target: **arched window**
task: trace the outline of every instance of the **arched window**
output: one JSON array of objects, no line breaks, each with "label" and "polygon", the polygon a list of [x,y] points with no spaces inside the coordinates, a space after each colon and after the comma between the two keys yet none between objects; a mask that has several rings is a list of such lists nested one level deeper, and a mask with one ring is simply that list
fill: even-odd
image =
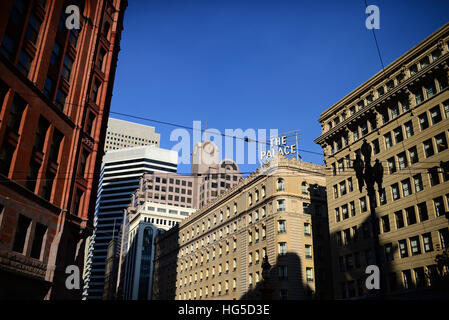
[{"label": "arched window", "polygon": [[307,191],[308,187],[307,189],[307,184],[306,182],[302,182],[302,194],[308,194],[308,189]]},{"label": "arched window", "polygon": [[280,178],[279,178],[277,182],[277,191],[284,191],[285,187],[284,186],[284,179]]}]

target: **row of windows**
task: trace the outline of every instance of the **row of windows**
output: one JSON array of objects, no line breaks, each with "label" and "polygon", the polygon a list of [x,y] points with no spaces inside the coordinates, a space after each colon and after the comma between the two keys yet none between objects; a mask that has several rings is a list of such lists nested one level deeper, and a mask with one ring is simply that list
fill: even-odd
[{"label": "row of windows", "polygon": [[[405,80],[406,75],[400,71],[393,79],[387,81],[386,83],[380,84],[380,86],[371,93],[369,93],[363,98],[354,105],[347,108],[339,115],[333,118],[328,124],[328,128],[329,130],[340,123],[342,121],[346,120],[348,112],[350,116],[354,114],[375,100],[383,96],[387,92],[393,89]],[[435,49],[419,61],[421,62],[411,65],[408,69],[409,78],[410,77],[430,64],[430,61],[434,62],[434,61],[438,60],[441,55],[441,49]],[[375,92],[376,96],[373,96]]]},{"label": "row of windows", "polygon": [[[201,286],[198,290],[194,289],[192,294],[192,290],[183,293],[179,293],[178,298],[180,300],[195,299],[199,298],[200,299],[204,298],[208,298],[209,294],[209,287],[207,286],[203,288]],[[222,294],[222,284],[223,283],[219,282],[216,287],[213,283],[210,288],[210,294],[211,296],[215,296],[216,292],[215,293],[215,288],[217,288],[217,294],[220,295]],[[224,283],[224,293],[228,294],[229,290],[229,282],[227,279]],[[237,280],[235,277],[232,282],[232,290],[236,292],[237,286]]]},{"label": "row of windows", "polygon": [[167,226],[175,226],[179,224],[179,222],[171,220],[155,218],[149,218],[145,217],[144,220],[144,222],[148,222],[156,225]]},{"label": "row of windows", "polygon": [[[385,145],[386,150],[395,144],[399,143],[404,140],[404,132],[407,139],[415,134],[412,121],[410,120],[402,126],[399,126],[393,130],[393,134],[390,132],[384,135]],[[429,127],[429,114],[433,126],[443,120],[440,106],[439,104],[418,116],[421,132]],[[366,135],[371,131],[377,129],[377,122],[376,118],[373,118],[368,121],[365,121],[352,130],[353,143],[362,137]],[[382,120],[384,124],[396,118],[400,113],[400,109],[404,112],[410,110],[408,102],[403,102],[399,105],[395,105],[388,108],[382,113]],[[349,145],[349,137],[347,133],[343,135],[343,137],[336,140],[331,145],[331,153],[334,153]],[[376,139],[372,142],[373,148],[373,153],[376,154],[380,152],[380,148],[378,139]],[[449,116],[449,100],[446,100],[442,105],[447,119]],[[431,97],[430,93],[428,93],[427,98]]]}]

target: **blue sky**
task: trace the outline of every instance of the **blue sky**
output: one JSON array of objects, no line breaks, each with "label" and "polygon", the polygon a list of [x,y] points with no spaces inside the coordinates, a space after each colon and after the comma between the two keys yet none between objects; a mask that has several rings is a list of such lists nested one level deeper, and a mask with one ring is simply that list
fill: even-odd
[{"label": "blue sky", "polygon": [[[371,30],[365,29],[365,0],[319,1],[253,0],[130,0],[126,12],[111,109],[113,111],[179,124],[191,127],[194,120],[201,120],[204,130],[206,119],[208,128],[215,128],[224,133],[224,129],[266,129],[275,128],[282,132],[300,129],[300,149],[321,152],[321,148],[312,141],[321,134],[318,118],[322,112],[379,71],[381,67]],[[449,0],[368,1],[368,5],[373,4],[380,8],[380,30],[375,30],[384,63],[387,65],[449,21]],[[173,127],[120,116],[111,116],[153,126],[161,135],[161,147],[171,149],[176,143],[169,140]],[[306,162],[324,163],[319,155],[304,152],[300,154]],[[240,165],[241,171],[252,171],[259,165]],[[189,166],[181,165],[178,172],[189,173]]]}]

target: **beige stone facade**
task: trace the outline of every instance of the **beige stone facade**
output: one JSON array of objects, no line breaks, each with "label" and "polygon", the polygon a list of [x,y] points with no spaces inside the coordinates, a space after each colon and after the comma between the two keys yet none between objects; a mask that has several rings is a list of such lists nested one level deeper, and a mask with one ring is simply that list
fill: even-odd
[{"label": "beige stone facade", "polygon": [[322,166],[302,162],[292,159],[280,158],[275,166],[266,165],[242,180],[236,185],[219,196],[156,240],[155,272],[153,288],[153,298],[166,300],[177,299],[261,299],[262,275],[262,260],[266,254],[271,265],[269,287],[273,290],[271,294],[273,299],[303,299],[313,293],[323,296],[330,294],[329,260],[328,247],[329,242],[324,170]]},{"label": "beige stone facade", "polygon": [[322,146],[325,154],[330,230],[332,242],[332,264],[335,295],[336,299],[365,296],[367,291],[364,285],[366,265],[373,264],[374,255],[370,219],[370,207],[366,188],[360,193],[352,163],[360,149],[364,139],[373,146],[372,160],[379,159],[384,169],[382,197],[376,190],[377,203],[376,212],[380,246],[381,284],[383,291],[392,296],[398,293],[425,291],[431,282],[425,274],[435,273],[435,256],[449,246],[448,221],[444,213],[449,208],[449,152],[448,147],[449,131],[449,92],[448,88],[449,66],[449,24],[446,24],[327,110],[321,115],[322,135],[314,141]]}]

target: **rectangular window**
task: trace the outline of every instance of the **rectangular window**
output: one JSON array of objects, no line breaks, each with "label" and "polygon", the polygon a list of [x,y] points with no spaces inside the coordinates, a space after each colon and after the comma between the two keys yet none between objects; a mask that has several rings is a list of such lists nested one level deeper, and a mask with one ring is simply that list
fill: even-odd
[{"label": "rectangular window", "polygon": [[70,82],[71,73],[74,61],[67,53],[66,56],[65,55],[62,71],[62,77],[68,82]]},{"label": "rectangular window", "polygon": [[423,221],[425,221],[429,219],[428,214],[426,202],[422,202],[417,205],[418,206],[418,210],[421,223]]},{"label": "rectangular window", "polygon": [[401,181],[402,186],[403,194],[404,197],[409,195],[412,194],[411,183],[409,178],[406,179]]},{"label": "rectangular window", "polygon": [[404,289],[409,289],[413,287],[412,278],[411,279],[411,274],[410,270],[404,270],[403,272],[402,270],[403,280]]},{"label": "rectangular window", "polygon": [[367,210],[367,208],[366,197],[362,197],[361,199],[360,197],[360,202],[361,212],[366,212]]},{"label": "rectangular window", "polygon": [[433,251],[433,245],[432,240],[431,233],[426,233],[422,235],[424,248],[424,252],[429,252]]},{"label": "rectangular window", "polygon": [[13,251],[18,252],[22,254],[25,254],[25,249],[26,251],[25,245],[30,232],[31,226],[31,219],[23,215],[19,214],[14,240],[13,247]]},{"label": "rectangular window", "polygon": [[434,150],[432,142],[432,139],[429,139],[425,141],[424,140],[423,144],[426,157],[429,157],[434,155]]},{"label": "rectangular window", "polygon": [[413,147],[408,150],[408,151],[411,164],[417,163],[419,161],[418,154],[416,146]]},{"label": "rectangular window", "polygon": [[413,206],[405,209],[407,221],[407,225],[412,225],[416,223],[417,222],[415,208]]},{"label": "rectangular window", "polygon": [[397,117],[399,114],[399,109],[398,105],[394,105],[390,107],[391,118],[393,119]]},{"label": "rectangular window", "polygon": [[21,51],[20,55],[19,56],[19,60],[17,66],[17,67],[22,73],[25,77],[28,77],[29,72],[31,68],[31,66],[33,59],[26,51]]},{"label": "rectangular window", "polygon": [[384,135],[385,143],[387,149],[391,147],[392,145],[392,140],[391,133],[388,133]]},{"label": "rectangular window", "polygon": [[38,173],[40,169],[40,164],[32,159],[31,159],[29,168],[29,172],[27,178],[26,184],[27,188],[33,192],[35,191],[35,187],[37,182],[38,174]]},{"label": "rectangular window", "polygon": [[390,228],[389,215],[384,215],[386,216],[381,217],[383,232],[385,233],[390,231]]},{"label": "rectangular window", "polygon": [[351,192],[353,191],[353,185],[352,178],[348,178],[348,191]]},{"label": "rectangular window", "polygon": [[400,197],[399,187],[398,183],[396,183],[391,186],[392,192],[392,194],[393,200],[397,200],[401,198]]},{"label": "rectangular window", "polygon": [[400,210],[401,211],[397,211],[395,212],[396,224],[396,228],[399,229],[404,227],[404,220],[402,211]]},{"label": "rectangular window", "polygon": [[405,152],[401,152],[403,153],[398,154],[398,158],[399,168],[401,170],[407,168],[408,165],[406,153]]},{"label": "rectangular window", "polygon": [[341,181],[339,185],[340,185],[340,193],[342,196],[346,194],[347,193],[346,188],[346,181]]},{"label": "rectangular window", "polygon": [[439,152],[441,152],[447,149],[448,149],[448,147],[445,133],[444,132],[436,136],[435,135],[435,139],[438,153]]},{"label": "rectangular window", "polygon": [[403,140],[403,136],[402,127],[399,127],[393,130],[394,134],[395,142],[396,144],[402,142]]},{"label": "rectangular window", "polygon": [[432,79],[432,81],[426,84],[425,86],[425,90],[427,98],[428,99],[435,95],[436,93],[436,87],[434,82]]},{"label": "rectangular window", "polygon": [[278,200],[277,203],[278,211],[285,211],[285,200]]},{"label": "rectangular window", "polygon": [[7,126],[9,129],[11,131],[18,134],[20,127],[24,110],[25,110],[26,104],[26,103],[19,95],[15,94],[13,102],[11,106],[9,118]]},{"label": "rectangular window", "polygon": [[348,207],[346,203],[345,205],[342,206],[342,213],[343,219],[348,219],[349,217]]},{"label": "rectangular window", "polygon": [[335,208],[335,212],[336,222],[339,222],[341,220],[340,215],[340,210],[339,208]]},{"label": "rectangular window", "polygon": [[313,269],[308,267],[306,269],[306,280],[309,282],[313,281]]},{"label": "rectangular window", "polygon": [[448,248],[449,248],[449,230],[448,228],[444,228],[439,230],[439,234],[440,238],[441,246],[443,249]]},{"label": "rectangular window", "polygon": [[399,240],[399,244],[400,256],[402,258],[408,257],[408,249],[407,242],[404,238],[404,240]]},{"label": "rectangular window", "polygon": [[421,174],[416,174],[418,175],[414,175],[413,177],[415,188],[415,192],[418,192],[423,190],[423,186]]},{"label": "rectangular window", "polygon": [[54,175],[51,171],[47,171],[45,180],[44,185],[42,191],[42,197],[48,201],[50,201],[50,199],[53,187],[53,183],[55,178],[55,173]]},{"label": "rectangular window", "polygon": [[416,236],[410,238],[410,243],[411,251],[412,255],[416,255],[421,253],[421,250],[419,238],[420,237]]},{"label": "rectangular window", "polygon": [[30,257],[37,259],[41,259],[42,255],[43,254],[41,254],[43,246],[45,248],[43,245],[44,237],[47,231],[47,227],[44,225],[40,223],[36,223],[34,238]]},{"label": "rectangular window", "polygon": [[394,260],[394,256],[392,243],[387,243],[389,244],[385,244],[384,248],[385,256],[386,261],[392,261]]},{"label": "rectangular window", "polygon": [[430,111],[431,121],[432,119],[432,124],[434,125],[440,122],[442,119],[441,111],[439,105],[436,106],[429,110]]},{"label": "rectangular window", "polygon": [[420,125],[421,131],[427,129],[429,127],[429,123],[427,115],[427,113],[425,112],[418,116]]},{"label": "rectangular window", "polygon": [[412,121],[408,121],[408,122],[404,124],[405,131],[406,135],[406,138],[412,137],[414,134],[413,126]]},{"label": "rectangular window", "polygon": [[440,184],[439,169],[438,167],[434,167],[430,169],[428,169],[429,177],[431,186],[435,186],[439,184]]},{"label": "rectangular window", "polygon": [[387,203],[386,196],[385,188],[382,188],[382,189],[379,194],[380,203],[381,205],[385,205]]},{"label": "rectangular window", "polygon": [[279,255],[283,255],[287,254],[287,243],[285,242],[280,242],[278,248],[279,251]]},{"label": "rectangular window", "polygon": [[313,258],[312,257],[312,246],[310,245],[305,245],[305,257],[309,259]]},{"label": "rectangular window", "polygon": [[286,233],[286,221],[284,220],[279,220],[278,223],[278,233]]},{"label": "rectangular window", "polygon": [[379,143],[378,139],[375,139],[375,141],[374,139],[372,143],[373,147],[373,151],[374,155],[378,154],[380,151]]},{"label": "rectangular window", "polygon": [[387,161],[390,174],[391,174],[397,171],[396,166],[396,162],[394,157],[392,157],[387,160]]},{"label": "rectangular window", "polygon": [[26,38],[32,42],[34,44],[36,44],[38,37],[41,24],[41,22],[34,13],[33,11],[30,15],[28,22],[28,26],[26,32]]},{"label": "rectangular window", "polygon": [[444,215],[445,211],[443,199],[443,197],[438,197],[433,199],[435,211],[436,216],[439,217],[439,216]]}]

